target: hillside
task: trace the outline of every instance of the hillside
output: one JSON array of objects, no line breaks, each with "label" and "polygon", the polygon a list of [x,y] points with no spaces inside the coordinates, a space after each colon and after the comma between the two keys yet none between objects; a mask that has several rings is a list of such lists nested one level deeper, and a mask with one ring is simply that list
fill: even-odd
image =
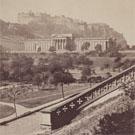
[{"label": "hillside", "polygon": [[15,23],[3,22],[5,21],[0,20],[0,35],[3,36],[11,37],[24,38],[35,38],[34,31],[32,31],[28,25],[23,25]]},{"label": "hillside", "polygon": [[125,39],[122,34],[116,31],[108,25],[103,23],[95,23],[89,24],[85,22],[77,20],[75,20],[71,18],[63,16],[51,16],[47,14],[43,13],[39,15],[41,16],[35,17],[33,14],[33,17],[29,23],[27,24],[8,23],[1,20],[0,21],[1,34],[4,36],[19,36],[25,38],[45,38],[51,36],[51,34],[52,34],[73,33],[75,36],[80,37],[101,37],[108,38],[113,37],[117,39],[117,43],[123,46],[123,47],[126,46],[127,43]]}]

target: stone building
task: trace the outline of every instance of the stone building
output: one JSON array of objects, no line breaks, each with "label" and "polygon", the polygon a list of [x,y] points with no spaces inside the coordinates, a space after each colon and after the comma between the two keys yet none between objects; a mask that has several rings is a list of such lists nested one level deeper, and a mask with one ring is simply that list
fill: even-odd
[{"label": "stone building", "polygon": [[70,43],[73,44],[73,40],[74,40],[73,34],[54,34],[50,37],[52,37],[52,46],[54,46],[55,47],[57,52],[61,52],[66,51],[66,46],[70,44]]},{"label": "stone building", "polygon": [[29,39],[24,41],[24,46],[26,54],[27,53],[32,53],[41,52],[45,52],[49,51],[50,46],[52,45],[52,41],[50,37],[49,39]]},{"label": "stone building", "polygon": [[56,52],[66,52],[67,50],[67,46],[72,44],[73,45],[75,46],[75,50],[73,51],[77,52],[81,52],[83,50],[81,49],[83,44],[88,43],[89,43],[90,46],[89,47],[87,51],[94,51],[97,44],[100,44],[103,52],[104,51],[105,51],[107,47],[107,45],[108,39],[100,38],[76,38],[72,35],[74,34],[54,34],[48,39],[31,39],[24,42],[25,50],[27,52],[33,53],[36,52],[49,52],[50,47],[54,46],[53,47],[55,48]]},{"label": "stone building", "polygon": [[7,51],[17,53],[29,53],[46,52],[50,52],[50,48],[52,47],[54,48],[56,52],[61,53],[66,52],[68,50],[69,46],[74,46],[74,52],[82,52],[82,47],[85,43],[89,43],[89,48],[86,50],[84,51],[94,51],[97,44],[100,44],[103,52],[104,51],[108,48],[107,47],[108,39],[100,38],[77,38],[72,34],[51,34],[53,35],[49,38],[41,39],[31,39],[23,40],[12,38],[4,37],[0,38],[0,45],[2,45]]},{"label": "stone building", "polygon": [[24,52],[25,50],[24,45],[24,41],[22,39],[18,39],[6,37],[0,37],[0,45],[4,47],[7,52],[12,52],[10,53],[14,52],[12,53],[17,52]]},{"label": "stone building", "polygon": [[98,44],[101,45],[102,51],[105,51],[107,49],[107,45],[108,39],[102,38],[76,38],[75,41],[76,47],[76,51],[80,52],[83,50],[81,49],[83,44],[88,43],[90,44],[88,45],[90,45],[88,50],[86,51],[94,51],[97,44],[98,46]]},{"label": "stone building", "polygon": [[49,52],[50,48],[53,47],[55,48],[56,52],[65,52],[66,50],[66,46],[70,43],[68,42],[73,42],[73,35],[71,34],[53,34],[50,38],[46,39],[31,39],[24,41],[25,51],[30,53],[41,52]]}]

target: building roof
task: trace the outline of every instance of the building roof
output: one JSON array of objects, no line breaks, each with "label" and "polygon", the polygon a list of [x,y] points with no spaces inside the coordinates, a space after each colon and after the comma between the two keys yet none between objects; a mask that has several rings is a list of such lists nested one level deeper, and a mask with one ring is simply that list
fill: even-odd
[{"label": "building roof", "polygon": [[95,38],[97,37],[79,37],[81,38],[76,38],[76,40],[108,40],[108,38],[100,37]]},{"label": "building roof", "polygon": [[73,34],[52,34],[51,37],[73,37]]}]

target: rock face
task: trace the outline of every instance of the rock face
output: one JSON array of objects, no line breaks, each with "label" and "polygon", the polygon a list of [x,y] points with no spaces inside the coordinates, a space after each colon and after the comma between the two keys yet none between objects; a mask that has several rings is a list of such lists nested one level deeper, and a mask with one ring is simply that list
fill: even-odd
[{"label": "rock face", "polygon": [[117,42],[120,46],[121,44],[123,48],[128,44],[122,34],[116,31],[108,25],[104,23],[95,23],[89,24],[83,21],[76,20],[68,17],[62,16],[52,16],[45,13],[43,13],[35,14],[31,12],[29,13],[19,13],[18,16],[19,20],[17,21],[21,24],[4,23],[6,22],[0,21],[0,25],[4,26],[2,29],[2,33],[5,35],[9,35],[9,34],[13,35],[21,36],[25,38],[45,38],[51,36],[51,34],[64,34],[71,33],[78,37],[85,37],[104,38],[108,38],[112,37],[117,39]]}]

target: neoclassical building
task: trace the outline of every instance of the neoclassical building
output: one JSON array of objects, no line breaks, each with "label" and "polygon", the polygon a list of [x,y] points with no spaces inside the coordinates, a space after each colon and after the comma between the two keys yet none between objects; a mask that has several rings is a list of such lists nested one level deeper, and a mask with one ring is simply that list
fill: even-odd
[{"label": "neoclassical building", "polygon": [[51,45],[52,45],[52,41],[49,37],[49,39],[29,39],[24,41],[24,48],[26,49],[24,49],[26,53],[33,53],[40,52],[44,52],[48,51]]},{"label": "neoclassical building", "polygon": [[88,43],[89,43],[90,46],[89,47],[87,51],[94,51],[96,46],[99,44],[100,46],[101,44],[102,51],[105,51],[107,49],[108,39],[102,38],[76,38],[75,41],[76,47],[76,51],[80,51],[79,52],[83,50],[81,49],[83,44]]},{"label": "neoclassical building", "polygon": [[77,52],[81,52],[82,50],[82,45],[86,44],[84,43],[89,43],[89,47],[87,51],[94,51],[97,44],[100,44],[103,51],[105,51],[107,47],[108,39],[102,38],[76,38],[72,35],[74,34],[53,34],[50,38],[46,39],[31,39],[24,41],[24,44],[25,52],[31,53],[40,52],[49,52],[50,48],[53,47],[55,48],[56,52],[64,52],[68,50],[66,49],[69,44],[71,44],[75,46],[75,50],[73,51]]},{"label": "neoclassical building", "polygon": [[104,52],[107,48],[108,39],[100,38],[77,38],[71,34],[52,34],[50,38],[40,39],[26,39],[28,40],[20,39],[16,39],[5,37],[1,37],[0,40],[0,45],[2,45],[8,52],[17,53],[29,53],[46,52],[50,52],[50,51],[53,46],[53,50],[59,53],[62,53],[67,51],[69,47],[73,45],[74,47],[74,52],[81,52],[85,50],[82,50],[82,46],[86,43],[90,45],[89,46],[86,51],[91,51],[95,50],[96,45],[99,44],[101,45],[101,48]]},{"label": "neoclassical building", "polygon": [[10,53],[19,52],[24,52],[25,50],[24,45],[25,47],[24,42],[24,40],[23,39],[19,39],[6,37],[0,36],[0,46],[3,46],[7,52],[12,52]]},{"label": "neoclassical building", "polygon": [[63,34],[57,35],[53,34],[50,38],[46,39],[31,39],[24,41],[25,51],[30,53],[41,52],[48,52],[52,46],[53,47],[54,47],[57,53],[58,52],[62,52],[66,51],[66,44],[67,46],[70,40],[72,42],[73,41],[72,36],[73,38],[72,34]]}]

